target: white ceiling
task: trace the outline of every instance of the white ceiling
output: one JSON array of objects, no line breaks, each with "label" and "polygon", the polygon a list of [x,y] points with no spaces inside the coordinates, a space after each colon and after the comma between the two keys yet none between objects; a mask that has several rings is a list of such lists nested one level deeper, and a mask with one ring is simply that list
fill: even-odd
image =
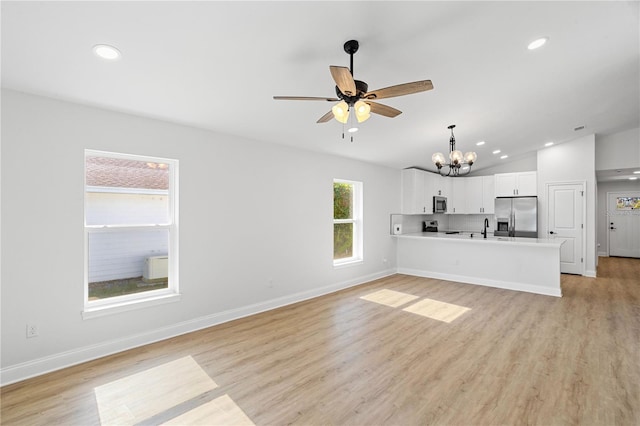
[{"label": "white ceiling", "polygon": [[[266,2],[123,2],[2,2],[2,87],[175,122],[248,138],[330,153],[399,168],[411,166],[431,167],[431,153],[448,150],[449,124],[455,124],[458,149],[478,152],[477,170],[503,162],[490,152],[498,148],[513,159],[542,148],[546,141],[561,143],[590,133],[609,134],[640,126],[640,52],[639,5],[637,1],[597,2]],[[350,66],[342,44],[351,38],[361,42],[353,61],[355,78],[368,82],[370,90],[423,79],[433,80],[433,91],[380,101],[404,112],[394,119],[375,115],[361,126],[353,143],[343,138],[340,122],[315,123],[333,105],[326,102],[273,100],[272,95],[335,96],[329,65]],[[124,53],[120,60],[109,64],[93,55],[92,46],[99,43],[115,45]],[[527,51],[527,43],[544,35],[550,41],[537,51]],[[480,140],[487,141],[483,147],[474,146]]]}]

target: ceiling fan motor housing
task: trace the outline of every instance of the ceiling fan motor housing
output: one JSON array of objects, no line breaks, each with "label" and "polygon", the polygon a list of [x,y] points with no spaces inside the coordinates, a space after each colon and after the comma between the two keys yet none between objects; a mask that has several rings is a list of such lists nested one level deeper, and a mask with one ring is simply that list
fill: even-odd
[{"label": "ceiling fan motor housing", "polygon": [[358,80],[354,80],[356,87],[356,95],[352,96],[348,96],[342,93],[338,87],[339,86],[335,86],[336,94],[338,98],[344,101],[351,106],[356,102],[364,97],[368,90],[368,84],[362,81]]}]

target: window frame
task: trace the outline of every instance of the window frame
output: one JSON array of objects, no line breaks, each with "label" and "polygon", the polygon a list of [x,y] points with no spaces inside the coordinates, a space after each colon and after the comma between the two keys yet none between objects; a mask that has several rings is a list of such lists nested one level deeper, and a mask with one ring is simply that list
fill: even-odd
[{"label": "window frame", "polygon": [[[363,241],[363,192],[363,182],[358,181],[334,178],[332,190],[336,183],[347,184],[351,185],[352,189],[352,218],[348,219],[333,219],[333,230],[332,235],[335,235],[335,224],[353,223],[352,244],[352,256],[347,258],[333,259],[333,266],[336,267],[351,265],[363,262],[364,258]],[[335,252],[335,240],[332,245],[332,251]]]},{"label": "window frame", "polygon": [[[179,200],[178,195],[178,173],[179,161],[175,159],[84,149],[83,182],[84,265],[83,296],[83,308],[82,315],[83,319],[87,319],[165,303],[175,302],[180,300],[179,286],[178,213]],[[167,288],[146,291],[125,295],[90,301],[89,296],[89,234],[117,232],[125,230],[159,230],[165,228],[168,232],[168,283]],[[168,223],[162,224],[120,225],[87,225],[87,192],[103,192],[129,194],[136,193],[155,193],[168,195]],[[131,188],[105,188],[86,185],[86,157],[98,157],[111,158],[169,164],[168,190],[151,190]]]}]

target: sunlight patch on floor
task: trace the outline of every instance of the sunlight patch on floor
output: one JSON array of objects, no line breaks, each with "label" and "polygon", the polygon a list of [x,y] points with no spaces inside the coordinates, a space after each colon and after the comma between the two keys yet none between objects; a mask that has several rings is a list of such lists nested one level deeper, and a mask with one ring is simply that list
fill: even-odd
[{"label": "sunlight patch on floor", "polygon": [[381,304],[392,307],[397,307],[403,305],[412,301],[420,297],[409,294],[391,290],[383,289],[367,295],[360,297],[361,299]]},{"label": "sunlight patch on floor", "polygon": [[120,379],[95,388],[94,392],[102,425],[125,425],[138,423],[164,412],[169,409],[214,389],[218,386],[197,363],[192,357],[188,356]]},{"label": "sunlight patch on floor", "polygon": [[211,424],[222,425],[247,426],[253,426],[254,424],[229,396],[226,394],[187,412],[163,424],[164,425],[207,425]]},{"label": "sunlight patch on floor", "polygon": [[471,309],[470,308],[426,298],[414,304],[403,309],[405,311],[440,321],[450,323]]}]

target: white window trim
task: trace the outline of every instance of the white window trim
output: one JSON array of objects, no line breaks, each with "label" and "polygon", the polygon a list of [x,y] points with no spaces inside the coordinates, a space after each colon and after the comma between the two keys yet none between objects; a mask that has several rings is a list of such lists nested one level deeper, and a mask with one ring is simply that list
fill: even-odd
[{"label": "white window trim", "polygon": [[[88,225],[84,222],[84,282],[82,319],[88,319],[168,303],[180,301],[179,285],[178,222],[178,160],[172,159],[90,150],[85,150],[85,156],[97,156],[151,162],[159,162],[169,164],[169,190],[149,190],[125,188],[121,191],[111,188],[100,191],[98,187],[86,185],[86,170],[84,174],[84,196],[86,204],[86,193],[93,192],[142,193],[169,194],[169,224],[129,225]],[[168,288],[137,293],[92,301],[88,301],[89,252],[88,241],[90,233],[101,232],[109,232],[134,228],[145,229],[169,229],[169,245],[168,249],[169,267]],[[82,218],[87,218],[85,213]]]},{"label": "white window trim", "polygon": [[363,225],[363,182],[341,179],[334,179],[332,183],[346,183],[353,186],[353,217],[350,219],[333,219],[332,229],[335,224],[344,223],[353,223],[353,256],[348,258],[336,259],[333,260],[333,267],[339,267],[350,266],[364,262]]}]

